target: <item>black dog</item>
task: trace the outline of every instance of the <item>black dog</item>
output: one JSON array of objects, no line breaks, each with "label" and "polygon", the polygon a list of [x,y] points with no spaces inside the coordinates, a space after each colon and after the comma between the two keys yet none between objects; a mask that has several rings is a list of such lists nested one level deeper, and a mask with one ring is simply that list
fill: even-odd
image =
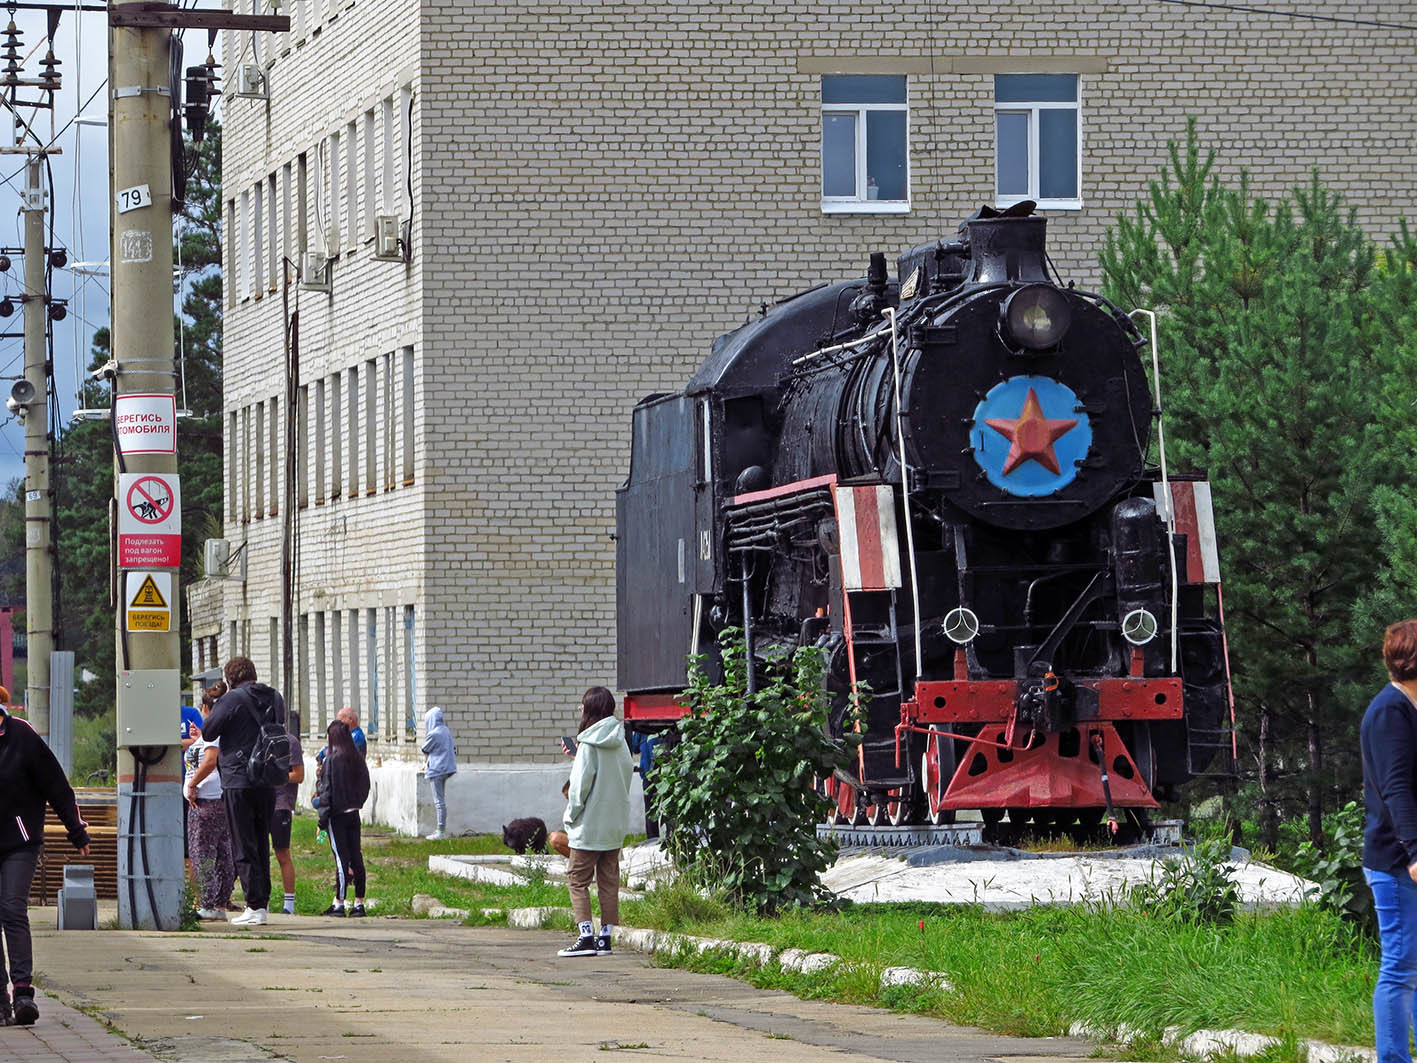
[{"label": "black dog", "polygon": [[534,817],[515,819],[503,827],[502,839],[504,844],[519,854],[524,854],[529,850],[536,852],[546,852],[547,830],[544,820]]}]

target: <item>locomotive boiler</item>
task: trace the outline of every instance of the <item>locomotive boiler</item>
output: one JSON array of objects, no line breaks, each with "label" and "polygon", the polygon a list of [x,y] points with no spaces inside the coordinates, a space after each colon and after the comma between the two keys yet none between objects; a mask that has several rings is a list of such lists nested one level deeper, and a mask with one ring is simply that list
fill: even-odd
[{"label": "locomotive boiler", "polygon": [[[853,770],[823,781],[839,821],[872,824],[951,821],[958,809],[980,809],[986,822],[1059,824],[1131,818],[1138,822],[1195,775],[1233,771],[1233,726],[1209,485],[1166,468],[1163,438],[1152,462],[1152,433],[1161,431],[1159,397],[1147,375],[1155,351],[1132,317],[1100,296],[1050,280],[1043,219],[1024,203],[1001,213],[986,207],[962,225],[956,239],[931,241],[900,254],[891,278],[883,254],[871,254],[866,277],[803,291],[720,339],[681,393],[651,395],[634,408],[630,475],[617,493],[618,676],[628,722],[642,731],[666,728],[680,715],[688,654],[713,654],[719,630],[742,627],[752,669],[776,651],[814,643],[827,653],[833,729],[861,726],[865,733]],[[870,687],[864,721],[847,724],[848,693],[856,682]]]}]

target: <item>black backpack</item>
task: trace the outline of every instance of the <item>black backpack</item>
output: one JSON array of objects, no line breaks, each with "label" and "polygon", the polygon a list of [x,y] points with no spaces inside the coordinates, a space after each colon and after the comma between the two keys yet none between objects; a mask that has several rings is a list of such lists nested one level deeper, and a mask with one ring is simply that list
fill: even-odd
[{"label": "black backpack", "polygon": [[291,751],[290,737],[284,724],[265,719],[258,715],[255,706],[248,701],[246,706],[258,724],[259,732],[257,739],[247,759],[247,775],[252,786],[273,787],[285,785],[289,782]]}]

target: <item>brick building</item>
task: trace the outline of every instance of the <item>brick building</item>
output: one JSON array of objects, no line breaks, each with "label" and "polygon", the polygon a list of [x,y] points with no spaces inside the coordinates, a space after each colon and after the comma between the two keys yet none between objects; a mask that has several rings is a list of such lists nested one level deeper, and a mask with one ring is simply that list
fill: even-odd
[{"label": "brick building", "polygon": [[[614,489],[626,473],[630,408],[645,393],[679,389],[713,341],[762,305],[823,281],[862,274],[869,251],[895,252],[955,228],[977,206],[1037,197],[1049,222],[1052,257],[1065,278],[1095,284],[1098,241],[1117,213],[1131,207],[1193,114],[1227,174],[1246,166],[1259,193],[1281,194],[1318,166],[1376,236],[1417,213],[1417,88],[1411,60],[1414,30],[1325,19],[1417,24],[1417,3],[1308,4],[1303,19],[1168,2],[960,3],[895,7],[797,0],[711,4],[293,0],[291,33],[264,39],[227,35],[228,93],[243,63],[265,71],[269,99],[225,97],[226,325],[226,540],[245,549],[247,580],[203,581],[189,595],[199,669],[241,650],[287,690],[314,731],[343,703],[358,706],[387,779],[376,818],[412,829],[422,803],[408,763],[415,720],[428,705],[442,704],[469,767],[522,766],[535,787],[564,770],[552,738],[571,729],[582,689],[614,680]],[[294,675],[280,676],[281,549],[287,469],[293,470],[297,559]],[[536,803],[458,776],[483,828]],[[282,263],[317,251],[329,258],[330,294],[282,287]],[[283,348],[285,321],[299,307],[299,389],[287,402]],[[377,216],[395,215],[407,262],[377,258]],[[293,414],[298,442],[288,467],[284,432]]]}]

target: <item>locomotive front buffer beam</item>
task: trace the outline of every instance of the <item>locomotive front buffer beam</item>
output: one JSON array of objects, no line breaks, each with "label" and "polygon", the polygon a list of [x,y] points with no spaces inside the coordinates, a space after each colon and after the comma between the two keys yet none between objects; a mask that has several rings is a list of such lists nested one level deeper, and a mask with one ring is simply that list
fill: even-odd
[{"label": "locomotive front buffer beam", "polygon": [[[899,761],[906,732],[924,733],[939,762],[944,747],[962,744],[962,756],[945,758],[933,772],[927,768],[922,781],[931,810],[998,808],[1159,807],[1146,774],[1116,726],[1183,718],[1182,680],[1175,678],[1129,678],[1077,681],[1095,696],[1096,710],[1054,731],[1020,726],[1015,706],[1020,688],[1011,680],[917,682],[915,700],[903,702],[896,740]],[[960,726],[968,726],[972,734],[959,733]],[[1151,763],[1148,749],[1141,761]]]}]

